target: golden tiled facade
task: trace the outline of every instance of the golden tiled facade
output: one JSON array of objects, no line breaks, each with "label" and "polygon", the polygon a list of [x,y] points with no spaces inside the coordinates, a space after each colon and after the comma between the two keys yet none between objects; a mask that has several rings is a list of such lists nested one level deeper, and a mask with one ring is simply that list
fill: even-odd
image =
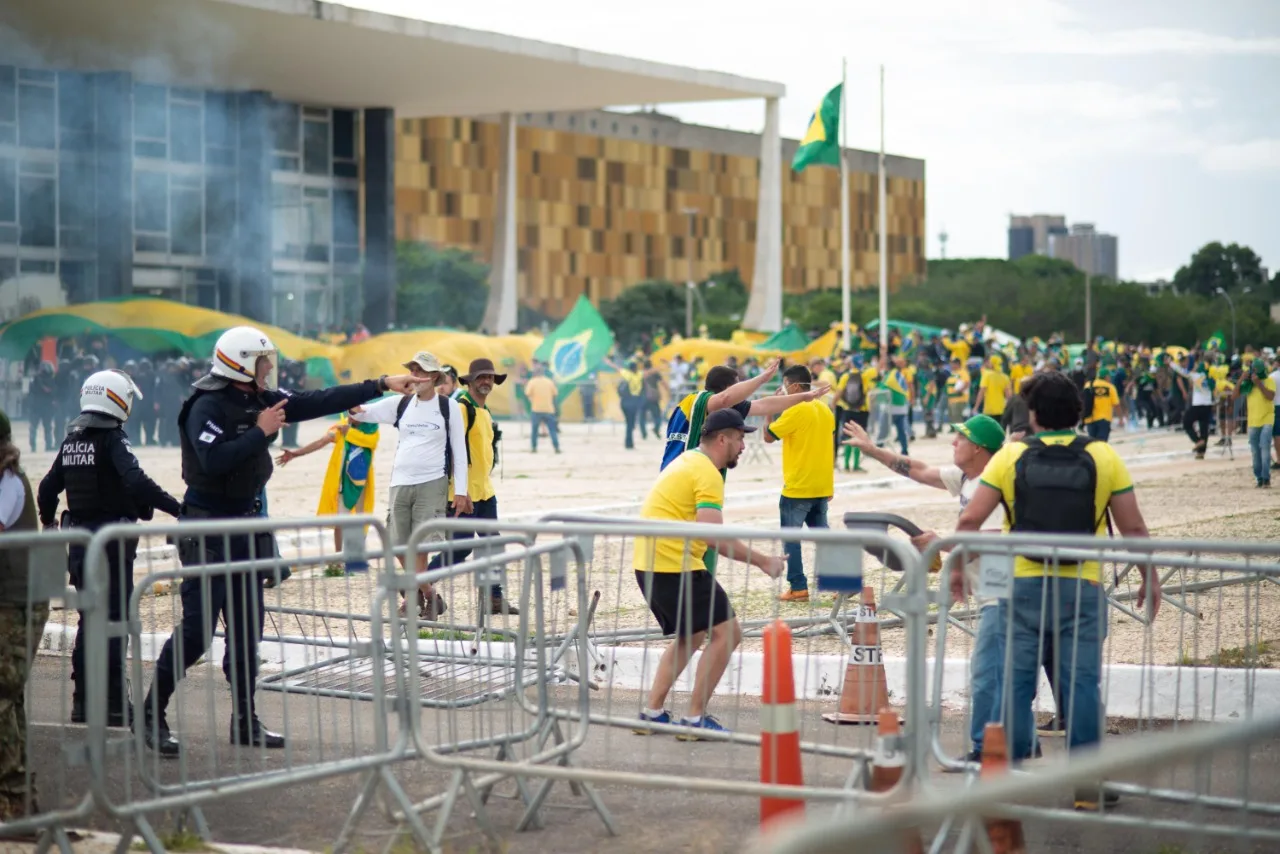
[{"label": "golden tiled facade", "polygon": [[[518,165],[517,190],[518,285],[521,302],[553,316],[563,316],[583,292],[596,303],[646,279],[686,280],[736,268],[749,284],[754,268],[758,186],[758,136],[683,124],[660,115],[599,112],[521,116],[517,131]],[[463,248],[491,261],[494,241],[500,138],[498,122],[453,118],[399,120],[396,150],[397,237]],[[814,166],[797,175],[783,166],[783,290],[794,292],[839,286],[839,170]],[[887,159],[890,286],[925,274],[924,167],[922,161],[894,157]],[[872,287],[878,282],[877,191],[874,154],[849,151],[852,287]],[[788,164],[796,143],[784,140],[783,161]],[[693,264],[689,259],[691,218]]]}]

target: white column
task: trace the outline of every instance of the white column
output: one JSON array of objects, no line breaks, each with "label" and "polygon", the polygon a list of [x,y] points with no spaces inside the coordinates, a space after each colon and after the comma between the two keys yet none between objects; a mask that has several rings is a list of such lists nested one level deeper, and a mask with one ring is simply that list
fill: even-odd
[{"label": "white column", "polygon": [[779,98],[765,99],[765,122],[761,140],[755,264],[750,296],[743,323],[746,328],[772,332],[780,330],[782,322],[782,219],[781,194],[782,190],[780,116]]},{"label": "white column", "polygon": [[516,206],[517,198],[516,187],[517,165],[516,121],[513,113],[504,113],[500,120],[501,143],[497,195],[495,210],[495,237],[490,279],[490,294],[482,328],[490,334],[504,335],[515,331],[518,321]]}]

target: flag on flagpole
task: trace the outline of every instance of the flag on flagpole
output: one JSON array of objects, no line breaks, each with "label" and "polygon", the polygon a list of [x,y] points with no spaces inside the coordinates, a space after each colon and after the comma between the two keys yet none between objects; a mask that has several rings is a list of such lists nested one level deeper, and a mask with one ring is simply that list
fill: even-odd
[{"label": "flag on flagpole", "polygon": [[839,84],[828,92],[812,115],[808,128],[793,159],[792,170],[798,172],[813,164],[840,166],[839,124],[841,99],[843,84]]},{"label": "flag on flagpole", "polygon": [[533,358],[548,365],[551,377],[559,387],[559,398],[561,403],[587,375],[598,367],[613,346],[614,336],[598,311],[585,296],[580,296],[573,309],[563,322],[552,331],[533,354]]}]

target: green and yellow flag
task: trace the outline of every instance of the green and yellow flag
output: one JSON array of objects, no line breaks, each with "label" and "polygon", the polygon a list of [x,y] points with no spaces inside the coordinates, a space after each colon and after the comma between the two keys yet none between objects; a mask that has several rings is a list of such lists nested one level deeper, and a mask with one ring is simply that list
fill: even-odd
[{"label": "green and yellow flag", "polygon": [[598,311],[585,296],[580,296],[573,309],[561,324],[547,336],[533,354],[533,358],[548,364],[550,376],[559,388],[558,400],[562,403],[584,379],[601,364],[614,345],[614,336]]},{"label": "green and yellow flag", "polygon": [[798,148],[792,162],[792,169],[798,172],[813,164],[839,166],[840,162],[839,127],[842,92],[842,83],[829,91],[811,117],[807,131]]}]

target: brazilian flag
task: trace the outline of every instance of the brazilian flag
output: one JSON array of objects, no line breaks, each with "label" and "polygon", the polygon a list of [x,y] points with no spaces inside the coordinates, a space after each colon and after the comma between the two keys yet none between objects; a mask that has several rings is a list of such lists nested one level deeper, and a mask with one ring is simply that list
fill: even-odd
[{"label": "brazilian flag", "polygon": [[829,91],[811,117],[808,128],[793,159],[792,170],[798,172],[813,164],[839,166],[840,160],[839,133],[840,109],[843,84],[839,84]]}]

